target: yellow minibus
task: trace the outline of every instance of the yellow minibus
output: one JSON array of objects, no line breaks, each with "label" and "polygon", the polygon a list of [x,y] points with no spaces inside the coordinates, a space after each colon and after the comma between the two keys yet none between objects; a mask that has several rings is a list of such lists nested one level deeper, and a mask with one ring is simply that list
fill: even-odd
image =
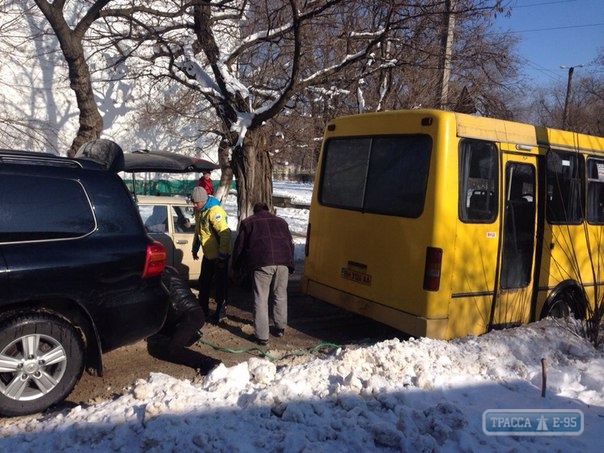
[{"label": "yellow minibus", "polygon": [[419,109],[361,114],[334,119],[327,124],[316,174],[309,216],[302,289],[304,293],[376,320],[414,336],[452,338],[530,322],[551,315],[586,318],[601,304],[604,276],[604,138],[551,129],[521,123],[436,110]]}]

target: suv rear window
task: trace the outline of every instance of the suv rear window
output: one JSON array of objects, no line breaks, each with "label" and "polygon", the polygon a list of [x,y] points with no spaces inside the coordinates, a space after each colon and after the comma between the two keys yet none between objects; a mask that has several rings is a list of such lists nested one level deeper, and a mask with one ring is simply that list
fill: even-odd
[{"label": "suv rear window", "polygon": [[26,177],[14,175],[3,175],[0,181],[0,243],[7,242],[41,240],[80,237],[95,230],[96,224],[89,200],[82,186],[78,181],[43,177]]}]

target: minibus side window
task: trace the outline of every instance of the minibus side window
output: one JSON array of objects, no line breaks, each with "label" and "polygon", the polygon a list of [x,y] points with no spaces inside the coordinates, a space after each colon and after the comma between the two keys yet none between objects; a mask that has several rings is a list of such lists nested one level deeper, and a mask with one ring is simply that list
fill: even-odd
[{"label": "minibus side window", "polygon": [[327,141],[324,147],[321,181],[319,188],[319,201],[323,204],[345,209],[357,210],[365,212],[415,218],[420,216],[423,211],[429,168],[432,141],[429,135],[411,135],[381,136],[358,138],[334,138]]},{"label": "minibus side window", "polygon": [[555,150],[549,150],[546,157],[547,163],[547,193],[546,214],[548,222],[555,224],[577,224],[583,221],[583,185],[584,163],[583,156],[573,153]]},{"label": "minibus side window", "polygon": [[598,159],[588,158],[587,163],[587,175],[588,179],[587,190],[587,218],[589,223],[596,224],[604,224],[604,160]]},{"label": "minibus side window", "polygon": [[460,221],[471,223],[491,223],[497,218],[498,212],[497,194],[498,190],[498,153],[496,145],[491,142],[472,140],[461,140],[459,147],[459,194],[458,207]]}]

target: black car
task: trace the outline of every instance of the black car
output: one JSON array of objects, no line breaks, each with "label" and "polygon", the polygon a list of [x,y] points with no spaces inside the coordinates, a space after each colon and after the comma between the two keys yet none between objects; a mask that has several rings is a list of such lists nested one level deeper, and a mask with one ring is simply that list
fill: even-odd
[{"label": "black car", "polygon": [[[106,139],[89,142],[76,158],[57,157],[51,154],[0,150],[0,415],[11,416],[35,413],[61,401],[71,392],[85,368],[91,373],[102,374],[102,353],[150,336],[162,327],[168,308],[167,295],[160,282],[166,255],[164,246],[148,237],[131,195],[116,171],[123,167],[123,155],[120,147]],[[94,151],[111,150],[96,157]]]}]

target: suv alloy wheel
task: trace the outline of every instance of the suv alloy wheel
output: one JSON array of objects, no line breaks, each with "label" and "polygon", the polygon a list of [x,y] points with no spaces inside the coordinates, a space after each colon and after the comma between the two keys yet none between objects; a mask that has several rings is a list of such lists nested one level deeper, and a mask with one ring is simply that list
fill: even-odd
[{"label": "suv alloy wheel", "polygon": [[0,404],[3,414],[11,416],[20,415],[25,407],[30,411],[40,411],[56,401],[64,399],[71,391],[81,376],[84,365],[84,344],[81,336],[73,326],[59,317],[44,313],[32,313],[23,315],[16,315],[5,320],[0,326]]}]

